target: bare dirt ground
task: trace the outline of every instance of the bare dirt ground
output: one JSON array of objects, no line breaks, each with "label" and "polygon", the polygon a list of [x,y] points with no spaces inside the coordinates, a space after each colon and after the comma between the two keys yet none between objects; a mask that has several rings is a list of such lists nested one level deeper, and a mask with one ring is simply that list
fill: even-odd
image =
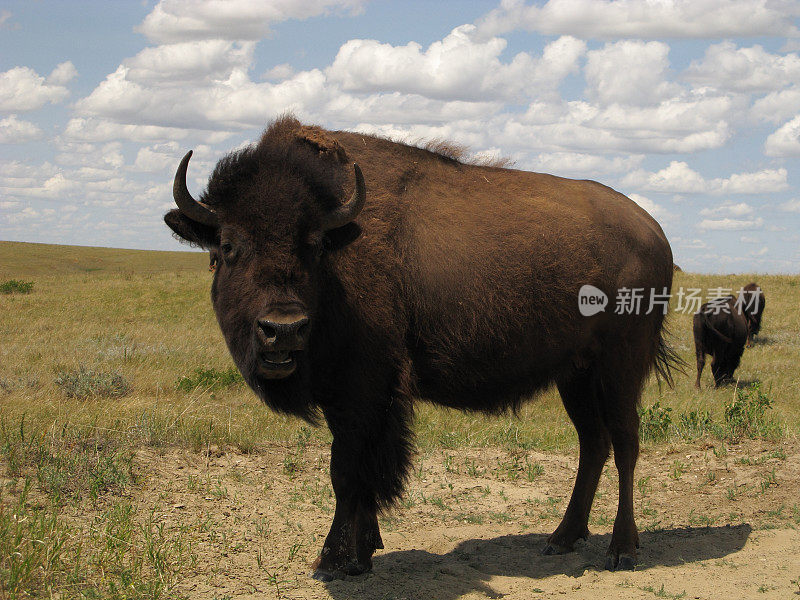
[{"label": "bare dirt ground", "polygon": [[594,507],[590,527],[593,534],[570,555],[540,556],[548,534],[557,526],[570,495],[578,456],[485,449],[445,449],[418,456],[403,503],[381,521],[385,549],[376,553],[373,573],[326,584],[308,578],[309,568],[328,530],[334,505],[328,481],[326,447],[274,447],[255,454],[239,455],[212,448],[201,454],[179,449],[139,451],[140,479],[130,500],[173,534],[186,536],[196,559],[173,591],[191,598],[435,599],[444,600],[490,598],[524,599],[539,598],[794,598],[800,596],[800,442],[750,442],[726,446],[716,442],[644,449],[637,469],[636,516],[641,538],[639,564],[634,572],[609,572],[602,569],[616,509],[616,471],[609,460]]}]

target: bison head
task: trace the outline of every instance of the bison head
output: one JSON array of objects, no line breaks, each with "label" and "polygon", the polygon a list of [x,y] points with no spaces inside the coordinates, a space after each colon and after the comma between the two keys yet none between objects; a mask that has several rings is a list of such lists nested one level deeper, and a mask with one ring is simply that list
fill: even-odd
[{"label": "bison head", "polygon": [[212,287],[212,301],[218,321],[234,360],[251,387],[267,402],[280,410],[302,413],[271,396],[298,395],[288,390],[292,381],[302,381],[310,368],[309,348],[326,283],[329,279],[329,254],[355,238],[360,231],[353,221],[364,205],[366,197],[364,180],[358,165],[354,164],[355,184],[350,199],[342,203],[347,170],[341,161],[331,161],[301,143],[277,146],[262,139],[260,144],[227,156],[218,163],[200,200],[195,200],[187,189],[186,172],[192,152],[187,153],[178,167],[174,180],[173,193],[177,207],[165,215],[166,224],[182,239],[216,252],[219,258]]}]

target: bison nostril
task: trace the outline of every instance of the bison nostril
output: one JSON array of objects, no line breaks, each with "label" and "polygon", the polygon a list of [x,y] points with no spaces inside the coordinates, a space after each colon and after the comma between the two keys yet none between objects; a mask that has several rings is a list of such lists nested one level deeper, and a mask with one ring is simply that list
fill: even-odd
[{"label": "bison nostril", "polygon": [[277,329],[273,324],[268,321],[262,321],[264,320],[258,322],[259,326],[265,337],[267,342],[274,342],[277,338]]}]

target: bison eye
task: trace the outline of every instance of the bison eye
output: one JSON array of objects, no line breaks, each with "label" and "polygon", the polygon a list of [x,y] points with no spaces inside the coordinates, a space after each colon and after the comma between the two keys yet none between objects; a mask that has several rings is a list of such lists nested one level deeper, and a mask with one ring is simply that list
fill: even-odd
[{"label": "bison eye", "polygon": [[235,261],[238,255],[238,249],[234,245],[229,242],[223,242],[220,247],[221,252],[224,259],[226,263],[231,264]]}]

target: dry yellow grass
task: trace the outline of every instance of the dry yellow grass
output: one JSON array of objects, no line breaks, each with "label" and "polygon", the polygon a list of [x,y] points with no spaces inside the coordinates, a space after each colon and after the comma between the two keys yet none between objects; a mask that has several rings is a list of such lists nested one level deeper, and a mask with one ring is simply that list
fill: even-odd
[{"label": "dry yellow grass", "polygon": [[[303,423],[266,411],[242,384],[211,391],[201,388],[188,392],[176,389],[176,381],[202,367],[222,371],[233,367],[208,300],[210,280],[205,252],[153,252],[0,242],[0,282],[11,279],[34,281],[33,293],[0,296],[0,338],[0,406],[6,418],[13,419],[22,415],[45,428],[56,426],[86,426],[130,432],[155,443],[212,438],[248,447],[264,442],[295,438]],[[717,276],[676,273],[675,288],[737,288],[755,279],[765,290],[767,305],[760,342],[746,351],[737,374],[744,382],[760,381],[788,433],[794,435],[800,427],[800,384],[797,366],[800,362],[800,276]],[[576,440],[556,392],[552,389],[523,408],[520,417],[487,418],[420,404],[417,421],[418,438],[422,447],[503,445],[544,448],[572,447]],[[734,388],[712,389],[708,372],[701,392],[693,388],[694,357],[690,314],[674,313],[669,317],[674,346],[689,365],[687,375],[677,375],[675,389],[659,386],[653,377],[646,387],[642,403],[673,407],[673,416],[696,409],[719,413],[724,402],[734,395]],[[121,373],[133,390],[122,398],[69,399],[55,383],[57,372],[82,368]],[[325,439],[328,432],[317,431],[314,436]]]}]

